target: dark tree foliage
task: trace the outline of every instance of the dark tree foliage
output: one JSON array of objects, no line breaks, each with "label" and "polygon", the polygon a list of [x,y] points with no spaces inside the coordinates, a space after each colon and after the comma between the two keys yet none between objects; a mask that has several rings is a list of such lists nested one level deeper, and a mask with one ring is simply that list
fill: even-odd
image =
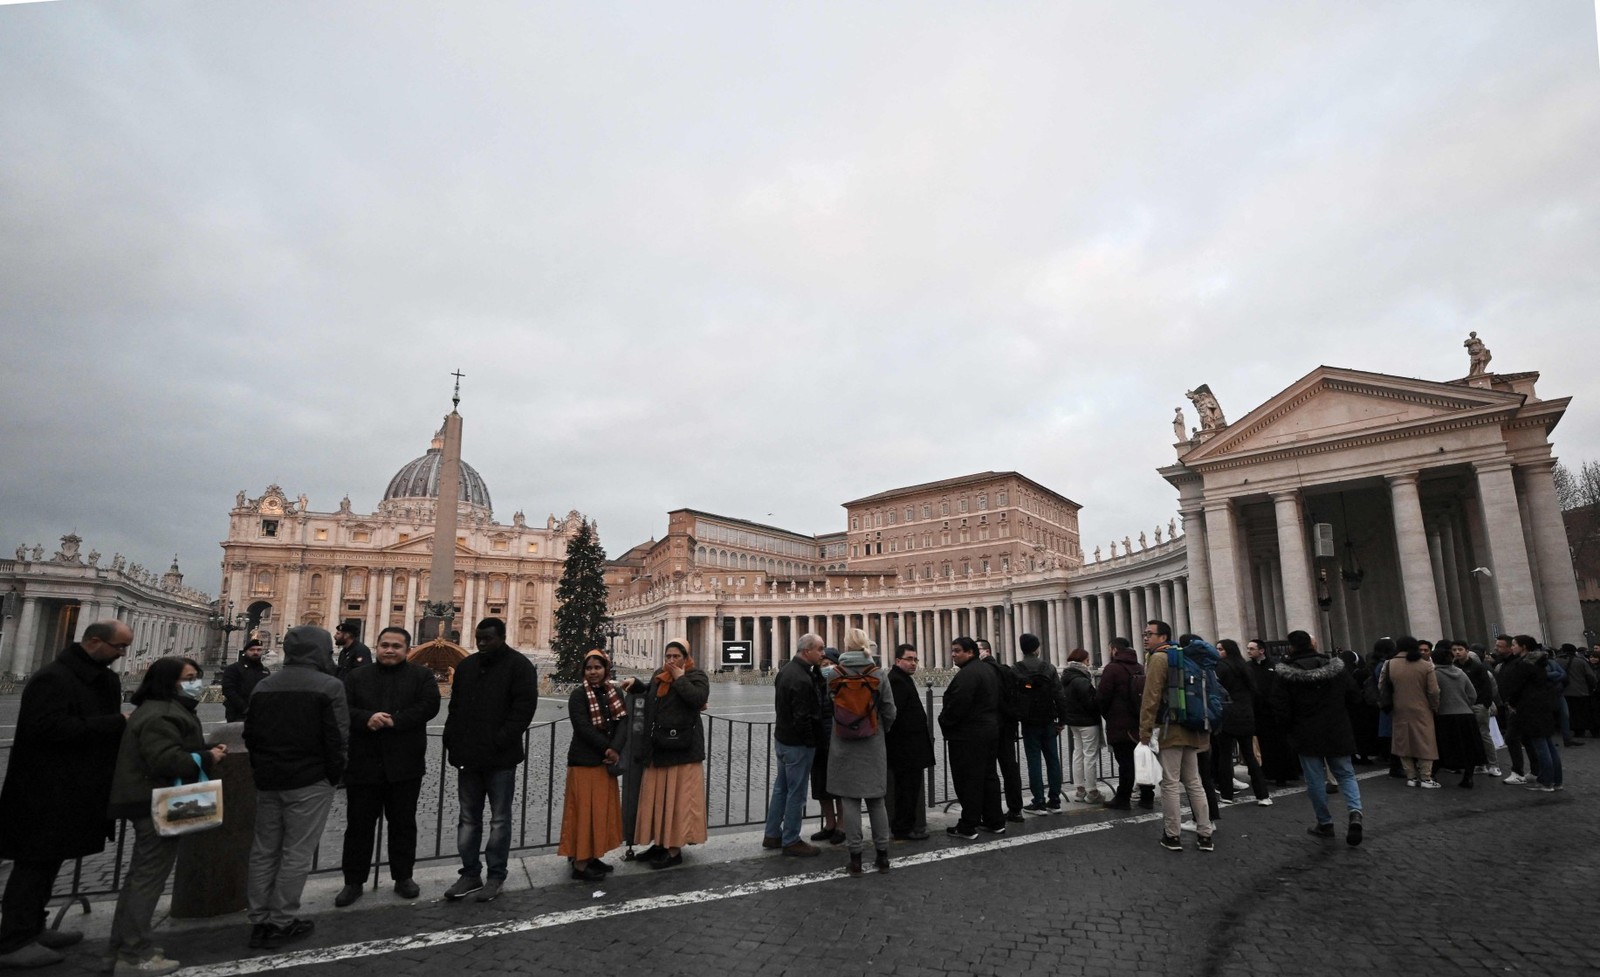
[{"label": "dark tree foliage", "polygon": [[604,579],[605,554],[589,521],[583,520],[569,541],[563,574],[556,591],[555,630],[552,647],[557,659],[556,678],[562,681],[581,681],[582,659],[587,651],[604,648],[606,644],[605,627],[608,621],[607,606],[607,591]]}]

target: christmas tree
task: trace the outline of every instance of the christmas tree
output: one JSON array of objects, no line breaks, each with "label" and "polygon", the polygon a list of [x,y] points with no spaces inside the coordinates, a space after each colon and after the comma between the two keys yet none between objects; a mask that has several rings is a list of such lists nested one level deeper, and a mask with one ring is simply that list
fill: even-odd
[{"label": "christmas tree", "polygon": [[607,591],[604,579],[605,554],[596,537],[592,524],[585,518],[569,540],[563,574],[556,591],[555,632],[552,646],[557,658],[556,679],[563,681],[581,681],[582,660],[587,651],[605,648],[605,626],[607,622]]}]

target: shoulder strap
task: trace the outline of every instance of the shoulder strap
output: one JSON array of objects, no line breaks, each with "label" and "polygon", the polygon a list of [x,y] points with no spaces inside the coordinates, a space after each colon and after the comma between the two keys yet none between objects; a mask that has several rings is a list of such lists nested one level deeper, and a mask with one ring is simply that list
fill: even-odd
[{"label": "shoulder strap", "polygon": [[[203,763],[198,753],[190,753],[189,756],[195,761],[198,772],[198,779],[195,783],[206,783],[209,779],[205,772]],[[174,779],[173,786],[183,786],[183,779],[180,777]]]}]

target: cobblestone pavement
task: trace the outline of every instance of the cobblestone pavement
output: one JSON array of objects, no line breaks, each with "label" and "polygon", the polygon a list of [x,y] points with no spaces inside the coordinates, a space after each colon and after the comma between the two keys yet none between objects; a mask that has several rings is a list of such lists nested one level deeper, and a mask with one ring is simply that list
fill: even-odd
[{"label": "cobblestone pavement", "polygon": [[[318,930],[292,953],[250,954],[243,918],[162,926],[161,943],[196,977],[222,977],[289,969],[315,976],[431,974],[453,967],[477,975],[519,974],[1000,975],[1302,975],[1370,973],[1574,975],[1595,972],[1600,932],[1583,917],[1600,868],[1600,827],[1594,817],[1600,744],[1564,752],[1569,789],[1547,795],[1484,780],[1474,789],[1415,790],[1378,772],[1364,775],[1368,839],[1359,849],[1306,835],[1311,810],[1301,791],[1279,792],[1275,806],[1238,805],[1224,810],[1214,854],[1162,851],[1153,814],[1112,820],[1100,814],[1033,818],[1003,838],[967,843],[944,838],[942,813],[929,818],[937,838],[923,844],[895,844],[893,871],[848,879],[841,847],[804,861],[760,852],[759,832],[721,833],[674,871],[653,872],[625,863],[604,886],[568,882],[561,861],[551,856],[519,862],[507,894],[492,904],[438,902],[451,873],[441,866],[423,879],[424,900],[403,906],[385,887],[347,910],[331,909],[332,879],[312,887],[305,907]],[[90,974],[101,945],[96,939],[73,951],[61,975]],[[112,907],[101,903],[78,924],[102,934]]]}]

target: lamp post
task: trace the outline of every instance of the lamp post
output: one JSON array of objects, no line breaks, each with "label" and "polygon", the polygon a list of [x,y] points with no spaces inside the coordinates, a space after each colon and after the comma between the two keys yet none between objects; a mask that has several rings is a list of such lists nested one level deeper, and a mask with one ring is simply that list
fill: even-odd
[{"label": "lamp post", "polygon": [[241,611],[236,614],[232,613],[233,603],[229,601],[220,605],[216,611],[208,619],[209,626],[220,633],[216,665],[225,665],[230,635],[234,632],[247,629],[247,612]]},{"label": "lamp post", "polygon": [[606,637],[606,648],[610,651],[614,667],[617,663],[617,640],[626,634],[626,628],[614,619],[608,619],[599,632]]}]

